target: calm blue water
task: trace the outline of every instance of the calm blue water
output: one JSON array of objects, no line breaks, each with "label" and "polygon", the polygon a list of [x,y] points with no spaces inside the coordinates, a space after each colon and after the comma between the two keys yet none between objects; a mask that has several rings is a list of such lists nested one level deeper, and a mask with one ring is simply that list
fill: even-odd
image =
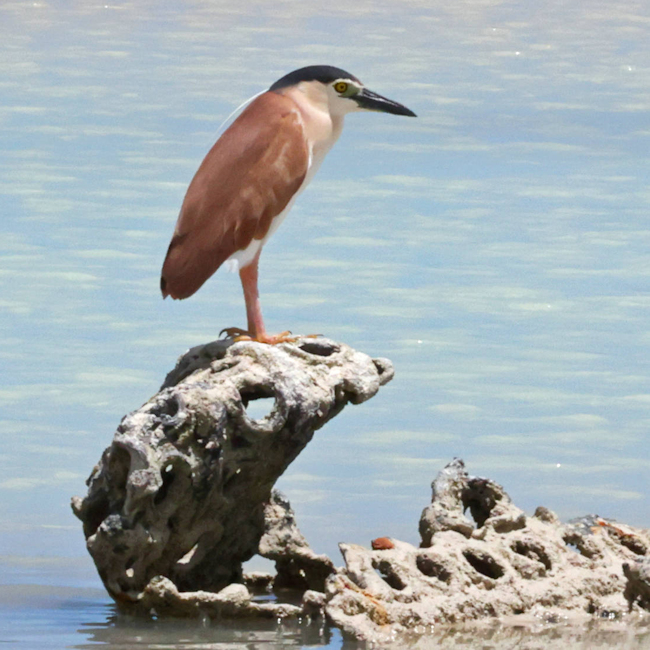
[{"label": "calm blue water", "polygon": [[[148,0],[87,2],[6,0],[0,4],[0,562],[0,583],[101,589],[69,505],[123,416],[154,394],[178,355],[191,346],[214,339],[222,327],[245,324],[238,277],[220,271],[188,302],[161,301],[158,289],[159,271],[185,189],[225,117],[241,102],[293,68],[317,62],[341,66],[361,78],[370,88],[406,104],[420,116],[416,120],[368,113],[348,116],[344,135],[261,257],[261,301],[269,331],[319,332],[396,363],[396,379],[369,403],[350,408],[322,430],[280,481],[312,546],[338,560],[338,541],[363,543],[385,534],[417,543],[417,522],[436,472],[455,455],[465,458],[470,472],[494,477],[529,512],[542,503],[566,518],[590,512],[649,527],[650,317],[649,197],[650,11],[644,2],[536,3],[401,0],[321,3]],[[48,646],[49,631],[38,641],[42,648],[80,643],[76,630],[87,624],[109,626],[108,600],[95,593],[42,623],[69,631]],[[31,617],[29,606],[4,621]],[[106,634],[86,641],[110,643]]]}]

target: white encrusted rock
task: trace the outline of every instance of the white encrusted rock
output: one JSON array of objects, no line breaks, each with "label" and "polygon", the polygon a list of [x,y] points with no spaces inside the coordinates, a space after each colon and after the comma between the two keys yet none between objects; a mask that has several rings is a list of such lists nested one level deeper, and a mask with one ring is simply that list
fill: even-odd
[{"label": "white encrusted rock", "polygon": [[[488,479],[468,476],[461,459],[448,464],[433,482],[433,503],[423,511],[420,527],[423,541],[420,549],[392,538],[375,539],[374,550],[351,544],[340,544],[346,566],[328,579],[326,613],[335,624],[356,637],[384,646],[400,635],[445,624],[527,615],[543,620],[561,620],[567,616],[622,618],[630,612],[650,608],[649,574],[650,532],[616,523],[591,515],[563,525],[547,508],[539,508],[532,517],[526,517],[499,485]],[[463,515],[469,509],[472,520]]]}]

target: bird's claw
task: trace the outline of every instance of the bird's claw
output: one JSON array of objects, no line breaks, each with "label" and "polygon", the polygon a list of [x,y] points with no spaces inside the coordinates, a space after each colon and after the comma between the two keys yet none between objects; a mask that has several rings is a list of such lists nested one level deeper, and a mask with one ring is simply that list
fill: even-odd
[{"label": "bird's claw", "polygon": [[296,341],[299,337],[292,335],[291,331],[287,330],[276,335],[268,335],[266,334],[256,339],[260,342],[265,343],[272,345],[275,345],[279,343],[286,343],[284,342],[292,343]]},{"label": "bird's claw", "polygon": [[237,327],[229,327],[222,329],[219,333],[220,339],[225,332],[225,339],[246,340],[253,340],[253,338],[248,331],[242,329]]},{"label": "bird's claw", "polygon": [[231,339],[235,342],[246,341],[253,341],[266,344],[273,345],[281,343],[293,343],[302,338],[316,338],[323,335],[317,334],[313,334],[302,336],[294,336],[291,331],[285,331],[275,335],[264,334],[253,336],[250,332],[237,327],[229,327],[221,330],[219,334],[220,337],[225,334],[225,339]]}]

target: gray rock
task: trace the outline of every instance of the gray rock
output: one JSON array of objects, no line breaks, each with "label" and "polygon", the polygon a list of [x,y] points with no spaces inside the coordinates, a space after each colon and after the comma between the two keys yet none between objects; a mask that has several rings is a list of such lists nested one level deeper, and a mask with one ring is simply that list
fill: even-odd
[{"label": "gray rock", "polygon": [[322,616],[324,612],[324,608],[326,603],[326,597],[324,593],[312,590],[308,590],[304,592],[302,600],[302,608],[307,615],[314,616]]},{"label": "gray rock", "polygon": [[[393,375],[392,365],[385,359],[373,359],[346,346],[326,339],[305,338],[273,346],[250,342],[219,341],[190,350],[178,362],[161,389],[148,402],[122,420],[112,441],[88,480],[88,494],[72,499],[73,512],[82,520],[88,548],[108,592],[119,604],[142,606],[144,596],[159,609],[163,591],[167,601],[194,602],[185,592],[218,592],[231,583],[242,581],[241,564],[256,553],[264,534],[264,552],[277,561],[283,576],[303,577],[306,586],[321,586],[330,568],[324,560],[310,552],[304,541],[293,535],[293,556],[281,554],[281,531],[278,520],[289,518],[289,511],[276,501],[275,523],[265,522],[265,511],[274,483],[321,427],[349,403],[358,404],[372,397]],[[247,414],[248,403],[262,397],[272,397],[275,403],[265,417],[254,419]],[[149,584],[156,577],[156,590]]]},{"label": "gray rock", "polygon": [[[478,534],[483,535],[491,529],[501,532],[506,532],[524,527],[526,523],[525,513],[515,506],[501,486],[488,479],[469,477],[465,469],[464,462],[460,459],[453,459],[438,475],[432,484],[432,503],[424,509],[420,521],[420,532],[423,546],[428,546],[436,532],[451,530],[458,532],[468,538]],[[469,509],[474,521],[470,521],[464,514]]]},{"label": "gray rock", "polygon": [[309,589],[323,592],[326,578],[335,571],[333,563],[326,555],[315,554],[299,530],[295,521],[295,515],[287,499],[279,491],[274,490],[264,512],[265,530],[259,544],[258,553],[265,558],[275,561],[277,574],[273,585],[275,589],[289,588],[304,591]]},{"label": "gray rock", "polygon": [[247,588],[242,584],[231,584],[216,593],[207,591],[180,592],[170,579],[159,576],[150,581],[140,596],[138,606],[143,610],[154,616],[194,617],[199,618],[206,617],[214,619],[223,618],[281,618],[301,616],[303,610],[299,606],[282,603],[258,603],[253,601]]},{"label": "gray rock", "polygon": [[[328,557],[314,553],[298,528],[287,498],[272,489],[276,480],[322,425],[341,411],[347,403],[359,403],[373,396],[394,375],[389,361],[370,358],[332,340],[307,338],[277,346],[219,341],[190,350],[167,377],[161,391],[139,409],[125,417],[89,479],[87,496],[73,499],[73,511],[82,520],[87,545],[108,592],[124,608],[156,615],[203,617],[325,617],[351,635],[379,647],[400,646],[407,637],[433,641],[433,630],[460,630],[469,623],[490,620],[510,621],[518,629],[523,625],[572,620],[626,621],[650,609],[650,532],[591,515],[563,524],[551,510],[540,507],[528,518],[501,486],[490,479],[468,476],[463,461],[457,458],[444,468],[432,483],[432,503],[423,510],[419,525],[422,543],[418,548],[389,536],[373,539],[371,550],[355,544],[340,544],[345,566],[336,570]],[[299,605],[256,599],[249,590],[271,590],[287,588],[304,592]],[[275,561],[277,574],[242,574],[242,563],[256,553]],[[251,400],[271,397],[273,405],[265,417],[252,418],[246,410]],[[440,638],[453,644],[461,639],[452,632]],[[553,647],[543,638],[539,647]]]},{"label": "gray rock", "polygon": [[[327,579],[325,612],[332,622],[350,634],[383,647],[393,643],[402,634],[428,630],[435,626],[494,618],[528,617],[549,622],[563,620],[568,616],[623,618],[632,610],[650,609],[650,571],[647,556],[650,545],[650,531],[618,524],[593,515],[563,525],[549,509],[539,507],[534,516],[526,517],[499,485],[490,480],[468,476],[461,460],[457,459],[443,469],[433,483],[433,503],[423,510],[420,526],[422,545],[420,549],[394,539],[378,551],[351,544],[340,545],[346,566]],[[472,520],[463,515],[469,509]]]},{"label": "gray rock", "polygon": [[650,557],[639,557],[628,563],[623,563],[623,571],[626,578],[627,582],[624,594],[628,602],[631,610],[636,604],[650,612]]}]

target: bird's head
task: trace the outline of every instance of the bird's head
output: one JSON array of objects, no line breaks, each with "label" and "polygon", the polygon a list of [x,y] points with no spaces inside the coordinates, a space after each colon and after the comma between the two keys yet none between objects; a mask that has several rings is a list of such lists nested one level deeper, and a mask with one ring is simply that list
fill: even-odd
[{"label": "bird's head", "polygon": [[374,111],[415,117],[415,113],[403,105],[367,89],[359,79],[344,70],[331,66],[317,65],[298,69],[284,76],[270,87],[270,91],[279,92],[293,88],[298,87],[316,101],[327,103],[329,111],[332,115],[342,116],[348,113],[358,111]]}]

